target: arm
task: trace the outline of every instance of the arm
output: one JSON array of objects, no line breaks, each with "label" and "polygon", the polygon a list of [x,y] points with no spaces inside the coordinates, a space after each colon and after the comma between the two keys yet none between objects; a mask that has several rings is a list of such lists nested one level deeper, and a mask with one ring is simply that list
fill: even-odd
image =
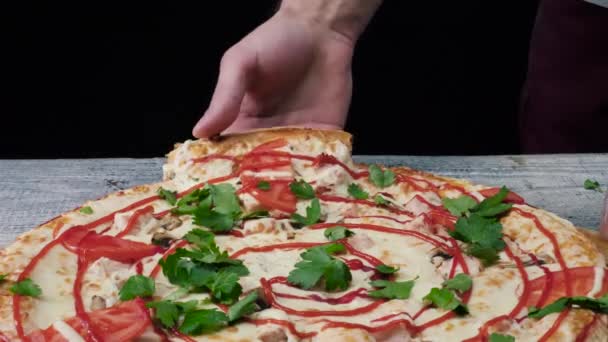
[{"label": "arm", "polygon": [[298,17],[308,21],[314,25],[319,25],[321,29],[341,35],[348,40],[355,43],[359,36],[364,30],[382,1],[383,0],[311,0],[307,1],[301,0],[284,0],[281,5],[280,10],[289,16]]},{"label": "arm", "polygon": [[382,0],[283,0],[276,14],[228,50],[222,58],[218,80],[208,109],[192,131],[195,137],[209,137],[223,132],[227,133],[274,126],[301,126],[323,128],[342,128],[346,119],[352,91],[351,62],[354,47],[359,36],[365,28]]}]

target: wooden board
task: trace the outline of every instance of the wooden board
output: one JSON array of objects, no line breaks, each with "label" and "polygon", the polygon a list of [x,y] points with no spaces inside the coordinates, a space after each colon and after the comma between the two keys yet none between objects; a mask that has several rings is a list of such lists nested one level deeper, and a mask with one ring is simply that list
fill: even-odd
[{"label": "wooden board", "polygon": [[[578,226],[593,229],[598,228],[603,197],[601,193],[584,189],[582,184],[586,178],[596,179],[603,184],[608,184],[608,154],[586,154],[579,155],[495,156],[469,157],[375,156],[355,156],[356,161],[366,163],[375,162],[387,165],[403,165],[447,176],[470,179],[474,182],[495,186],[505,185],[524,196],[529,203],[553,212],[571,221]],[[0,231],[0,247],[14,241],[17,235],[63,212],[78,206],[86,200],[98,198],[108,193],[140,184],[157,182],[161,179],[163,158],[144,159],[18,160],[0,160],[0,217],[2,224]]]}]

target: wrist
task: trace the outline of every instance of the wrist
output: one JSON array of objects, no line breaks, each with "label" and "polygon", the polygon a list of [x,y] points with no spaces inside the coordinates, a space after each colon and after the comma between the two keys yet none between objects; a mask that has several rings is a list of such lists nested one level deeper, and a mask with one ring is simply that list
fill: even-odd
[{"label": "wrist", "polygon": [[285,16],[293,20],[299,20],[305,23],[313,30],[320,30],[334,34],[354,45],[360,35],[364,30],[382,1],[383,0],[283,0],[277,14]]}]

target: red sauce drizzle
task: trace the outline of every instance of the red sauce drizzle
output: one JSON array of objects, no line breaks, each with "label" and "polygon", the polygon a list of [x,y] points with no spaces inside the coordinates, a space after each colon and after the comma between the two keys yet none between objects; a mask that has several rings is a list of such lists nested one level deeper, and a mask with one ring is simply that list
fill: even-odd
[{"label": "red sauce drizzle", "polygon": [[183,334],[176,329],[171,329],[171,334],[178,337],[187,342],[198,342],[187,335]]},{"label": "red sauce drizzle", "polygon": [[417,328],[408,320],[404,319],[398,319],[400,320],[391,321],[385,324],[373,327],[361,324],[355,323],[343,322],[339,322],[328,320],[322,320],[328,323],[324,326],[323,326],[322,330],[333,328],[360,329],[366,330],[371,333],[376,333],[385,331],[399,327],[402,327],[411,332],[416,332]]},{"label": "red sauce drizzle", "polygon": [[119,238],[123,237],[131,232],[136,225],[140,217],[146,214],[150,214],[153,213],[154,209],[152,206],[146,206],[146,207],[136,210],[130,217],[125,228],[115,236]]},{"label": "red sauce drizzle", "polygon": [[553,284],[553,273],[545,266],[541,265],[535,254],[529,253],[529,257],[534,261],[536,265],[542,269],[545,275],[544,288],[540,297],[535,305],[537,307],[543,307],[547,300],[550,293],[550,289],[552,288]]},{"label": "red sauce drizzle", "polygon": [[410,222],[412,222],[412,220],[399,220],[395,218],[390,216],[378,215],[365,215],[363,216],[346,216],[343,218],[348,219],[357,219],[372,218],[376,218],[390,220],[400,224],[406,224]]},{"label": "red sauce drizzle", "polygon": [[510,248],[507,245],[504,249],[506,253],[515,263],[521,276],[523,283],[523,288],[521,297],[519,299],[518,303],[512,311],[508,315],[509,319],[514,319],[517,315],[524,307],[530,294],[530,284],[529,280],[528,275],[522,262],[520,258],[514,255]]},{"label": "red sauce drizzle", "polygon": [[586,342],[592,327],[594,326],[598,319],[598,315],[594,314],[592,321],[584,327],[580,334],[578,335],[576,340],[574,341],[577,342]]},{"label": "red sauce drizzle", "polygon": [[[393,228],[378,225],[361,223],[357,223],[353,224],[349,223],[341,223],[338,225],[351,229],[363,229],[382,232],[396,234],[401,235],[412,236],[429,243],[439,248],[447,250],[451,250],[450,246],[427,235],[418,231]],[[333,227],[339,224],[335,223],[320,223],[307,227],[310,229],[323,229]]]},{"label": "red sauce drizzle", "polygon": [[73,292],[75,303],[75,307],[76,315],[80,320],[83,327],[87,334],[85,338],[88,341],[101,341],[90,324],[90,319],[84,307],[81,294],[82,287],[82,283],[85,274],[90,264],[90,260],[87,259],[85,253],[79,253],[78,258],[78,266],[77,271],[76,278],[73,285]]},{"label": "red sauce drizzle", "polygon": [[371,311],[383,304],[383,300],[374,301],[365,306],[354,309],[344,310],[298,310],[283,306],[275,300],[275,296],[272,290],[272,285],[275,283],[282,283],[285,279],[285,277],[275,277],[268,280],[261,278],[260,280],[265,297],[269,305],[284,311],[289,314],[306,317],[333,316],[354,316]]},{"label": "red sauce drizzle", "polygon": [[[274,296],[282,298],[294,299],[309,300],[325,303],[333,305],[342,304],[347,304],[353,301],[357,298],[368,298],[367,294],[368,290],[364,288],[359,288],[359,289],[351,291],[339,297],[332,298],[330,297],[326,298],[315,294],[305,296],[301,296],[287,293],[273,292]],[[280,283],[291,287],[286,278],[284,277],[275,277],[278,279],[273,283]],[[275,278],[270,279],[275,281]]]},{"label": "red sauce drizzle", "polygon": [[309,248],[325,244],[326,243],[310,242],[294,242],[290,243],[286,243],[254,247],[246,247],[234,253],[229,257],[233,258],[237,258],[242,255],[252,252],[256,253],[263,252],[268,252],[277,249],[287,249],[285,250],[294,249],[298,249]]},{"label": "red sauce drizzle", "polygon": [[136,269],[136,273],[139,275],[142,275],[143,273],[143,265],[141,261],[140,261],[135,264]]},{"label": "red sauce drizzle", "polygon": [[291,333],[300,339],[310,338],[316,336],[318,332],[311,332],[305,333],[297,331],[293,323],[289,321],[277,319],[268,318],[266,319],[248,319],[245,320],[258,326],[268,324],[272,324],[281,326],[288,329]]},{"label": "red sauce drizzle", "polygon": [[237,162],[237,158],[232,156],[219,154],[212,154],[204,157],[191,159],[193,160],[191,161],[196,164],[197,163],[202,163],[211,162],[209,161],[220,159],[232,161],[236,163]]},{"label": "red sauce drizzle", "polygon": [[[366,206],[377,207],[377,206],[374,202],[367,200],[363,200],[347,198],[342,197],[333,195],[317,194],[317,198],[322,201],[329,202],[352,203],[364,205]],[[384,206],[382,208],[394,213],[411,217],[413,217],[412,213],[408,211],[401,210],[392,206]]]},{"label": "red sauce drizzle", "polygon": [[372,320],[371,322],[377,322],[386,321],[399,316],[404,315],[405,315],[411,319],[414,319],[406,312],[401,312],[397,313],[391,314]]},{"label": "red sauce drizzle", "polygon": [[[566,296],[568,297],[572,296],[572,286],[568,269],[562,255],[555,235],[545,228],[536,215],[522,210],[518,208],[512,208],[512,210],[518,213],[522,216],[532,220],[535,224],[538,230],[539,230],[550,240],[553,247],[555,256],[564,274],[564,282],[566,286]],[[569,313],[569,309],[562,311],[552,326],[539,340],[539,342],[544,342],[558,329],[561,323]]]}]

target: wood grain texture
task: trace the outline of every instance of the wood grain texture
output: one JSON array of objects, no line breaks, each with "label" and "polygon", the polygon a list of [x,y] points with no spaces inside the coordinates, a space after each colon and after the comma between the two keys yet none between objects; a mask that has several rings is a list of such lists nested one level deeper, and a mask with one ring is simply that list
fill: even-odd
[{"label": "wood grain texture", "polygon": [[[495,156],[468,157],[376,156],[355,156],[356,161],[366,163],[374,162],[392,166],[402,165],[446,176],[469,179],[474,182],[494,186],[506,185],[526,198],[530,204],[553,212],[571,221],[578,226],[596,229],[599,224],[603,194],[595,191],[585,190],[582,185],[586,178],[596,179],[603,184],[608,184],[608,154],[588,154],[582,155]],[[164,158],[145,159],[17,160],[0,160],[0,217],[2,224],[0,231],[0,247],[11,243],[18,234],[31,229],[47,220],[79,205],[86,200],[98,198],[108,193],[140,184],[158,182],[161,178],[161,168]]]}]

